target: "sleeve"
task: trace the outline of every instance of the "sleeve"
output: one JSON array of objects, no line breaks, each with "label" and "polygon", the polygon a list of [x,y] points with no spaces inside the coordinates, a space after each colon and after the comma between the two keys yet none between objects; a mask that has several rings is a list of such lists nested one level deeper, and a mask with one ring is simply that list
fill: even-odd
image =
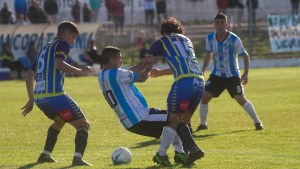
[{"label": "sleeve", "polygon": [[241,42],[240,38],[237,37],[237,38],[235,42],[236,52],[237,50],[238,56],[241,56],[248,55],[248,54],[242,43],[242,40]]},{"label": "sleeve", "polygon": [[149,53],[153,55],[154,56],[163,56],[163,53],[164,49],[163,44],[160,38],[159,40],[155,41],[152,45],[149,51]]},{"label": "sleeve", "polygon": [[132,83],[136,82],[137,76],[138,76],[137,73],[133,72],[129,70],[121,69],[119,69],[118,72],[118,78],[121,83],[128,83],[132,84]]},{"label": "sleeve", "polygon": [[67,42],[61,41],[59,42],[58,43],[56,47],[55,54],[55,59],[57,58],[61,58],[65,60],[66,60],[66,59],[68,56],[68,54],[70,50],[70,46]]},{"label": "sleeve", "polygon": [[205,48],[206,53],[211,53],[212,51],[209,39],[209,36],[207,36],[206,38],[206,42],[205,45],[206,43]]}]

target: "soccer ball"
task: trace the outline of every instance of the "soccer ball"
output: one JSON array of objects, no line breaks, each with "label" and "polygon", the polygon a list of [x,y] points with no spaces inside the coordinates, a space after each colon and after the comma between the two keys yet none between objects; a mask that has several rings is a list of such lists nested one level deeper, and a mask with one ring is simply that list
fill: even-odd
[{"label": "soccer ball", "polygon": [[113,164],[116,165],[125,164],[129,164],[131,161],[132,154],[131,153],[129,150],[129,149],[123,147],[119,147],[119,148],[114,149],[112,153],[112,156],[111,156]]}]

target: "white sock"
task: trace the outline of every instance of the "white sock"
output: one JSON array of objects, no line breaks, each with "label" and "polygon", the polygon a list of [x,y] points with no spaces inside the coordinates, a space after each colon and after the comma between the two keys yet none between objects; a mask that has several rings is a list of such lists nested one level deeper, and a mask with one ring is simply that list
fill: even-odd
[{"label": "white sock", "polygon": [[252,104],[248,99],[245,104],[243,106],[244,109],[252,119],[254,123],[259,123],[257,122],[261,123],[261,122],[257,116],[256,112],[253,105]]},{"label": "white sock", "polygon": [[183,153],[184,153],[182,142],[179,136],[178,137],[178,133],[174,138],[173,146],[176,152]]},{"label": "white sock", "polygon": [[207,120],[208,108],[208,104],[204,105],[205,104],[200,103],[200,114],[199,112],[200,116],[200,124],[207,126]]},{"label": "white sock", "polygon": [[167,149],[169,148],[170,144],[174,142],[174,139],[177,134],[177,132],[171,128],[167,126],[166,127],[165,126],[162,134],[162,137],[160,145],[158,152],[159,155],[162,156],[166,156]]},{"label": "white sock", "polygon": [[74,155],[76,157],[82,158],[82,154],[81,153],[75,152]]},{"label": "white sock", "polygon": [[42,154],[49,155],[50,157],[51,152],[44,150],[43,150]]}]

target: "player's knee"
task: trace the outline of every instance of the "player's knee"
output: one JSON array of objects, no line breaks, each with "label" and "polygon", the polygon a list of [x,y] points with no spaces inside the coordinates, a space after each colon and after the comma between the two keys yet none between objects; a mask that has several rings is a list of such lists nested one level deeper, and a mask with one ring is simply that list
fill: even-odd
[{"label": "player's knee", "polygon": [[171,113],[170,114],[168,120],[169,123],[177,126],[179,122],[179,118],[177,114]]}]

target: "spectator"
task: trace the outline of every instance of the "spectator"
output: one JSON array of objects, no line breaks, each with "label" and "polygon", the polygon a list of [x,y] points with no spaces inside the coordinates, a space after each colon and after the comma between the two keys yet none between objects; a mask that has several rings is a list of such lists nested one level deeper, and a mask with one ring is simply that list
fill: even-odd
[{"label": "spectator", "polygon": [[228,0],[218,0],[216,1],[218,9],[218,13],[224,13],[225,15],[228,5]]},{"label": "spectator", "polygon": [[83,16],[83,22],[91,22],[92,14],[92,12],[90,8],[89,8],[87,3],[84,3],[83,10],[82,8]]},{"label": "spectator", "polygon": [[10,24],[14,22],[12,17],[12,13],[10,9],[9,8],[8,4],[5,2],[3,5],[3,6],[0,13],[1,15],[2,24]]},{"label": "spectator", "polygon": [[292,15],[298,15],[299,11],[299,4],[300,0],[291,0],[292,10]]},{"label": "spectator", "polygon": [[139,58],[144,58],[144,57],[148,51],[149,49],[149,44],[147,42],[147,35],[145,30],[143,29],[142,28],[139,32],[139,34],[136,41],[136,47],[139,52]]},{"label": "spectator", "polygon": [[56,23],[57,19],[58,9],[58,5],[56,0],[45,0],[44,5],[44,9],[46,13],[47,14],[49,19],[51,23]]},{"label": "spectator", "polygon": [[36,1],[37,0],[32,0],[31,3],[31,5],[28,10],[28,17],[31,23],[35,24],[36,23],[48,23],[49,20],[48,20],[47,16],[40,6]]},{"label": "spectator", "polygon": [[115,19],[113,19],[115,27],[115,31],[118,35],[119,31],[120,28],[120,33],[122,37],[124,35],[123,32],[125,16],[124,9],[124,2],[123,4],[122,0],[118,0],[114,3],[113,10],[113,18]]},{"label": "spectator", "polygon": [[[258,0],[247,0],[246,3],[248,10],[248,14],[251,15],[252,20],[250,21],[255,28],[256,26],[256,10],[257,10],[259,5]],[[250,8],[250,2],[252,5],[251,4],[252,8],[251,10]]]},{"label": "spectator", "polygon": [[235,27],[237,14],[236,12],[236,8],[238,4],[238,0],[228,0],[228,7],[227,11],[228,15],[228,23],[231,25],[229,25],[231,29],[234,25]]},{"label": "spectator", "polygon": [[27,21],[27,0],[15,0],[14,5],[16,20],[17,24],[19,22],[23,23],[21,22]]},{"label": "spectator", "polygon": [[167,16],[166,10],[167,8],[167,4],[166,0],[156,0],[156,6],[157,20],[159,25],[160,25],[162,20],[164,20]]},{"label": "spectator", "polygon": [[117,0],[105,0],[105,4],[107,12],[107,20],[110,21],[113,19],[112,12],[113,14],[113,7]]},{"label": "spectator", "polygon": [[17,75],[18,79],[20,79],[22,78],[21,74],[23,69],[24,69],[21,64],[18,60],[14,60],[14,56],[8,44],[9,43],[2,43],[1,47],[0,56],[1,63],[1,67],[5,68],[9,68],[11,71],[16,70],[17,70]]},{"label": "spectator", "polygon": [[31,65],[34,63],[38,52],[37,51],[35,46],[35,42],[34,41],[30,41],[27,52],[27,57],[29,60]]},{"label": "spectator", "polygon": [[72,8],[71,12],[73,19],[75,23],[79,23],[80,21],[80,14],[81,16],[80,11],[80,2],[81,1],[77,0],[76,1]]},{"label": "spectator", "polygon": [[89,0],[89,2],[92,12],[92,18],[91,20],[92,22],[96,22],[98,18],[99,12],[100,7],[101,9],[101,0]]},{"label": "spectator", "polygon": [[239,28],[241,25],[243,18],[244,9],[244,5],[242,0],[238,0],[237,9],[237,25],[235,25]]},{"label": "spectator", "polygon": [[25,16],[22,14],[21,13],[18,17],[20,18],[17,20],[16,21],[16,25],[28,25],[28,23],[25,19]]},{"label": "spectator", "polygon": [[155,7],[154,0],[144,0],[144,4],[145,16],[145,24],[148,26],[153,26],[154,14]]}]

